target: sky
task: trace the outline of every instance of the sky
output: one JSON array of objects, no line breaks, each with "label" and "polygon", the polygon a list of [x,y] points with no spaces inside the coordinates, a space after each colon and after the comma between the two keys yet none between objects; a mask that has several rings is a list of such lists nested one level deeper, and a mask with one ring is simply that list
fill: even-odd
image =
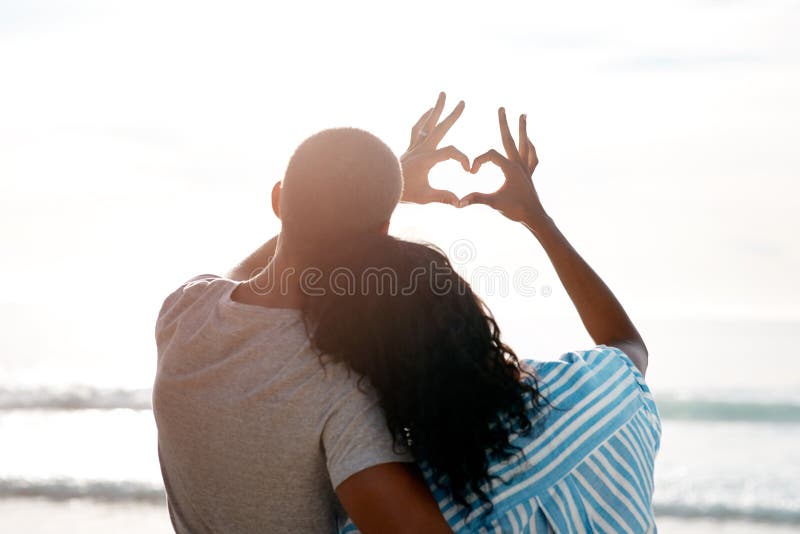
[{"label": "sky", "polygon": [[[86,1],[0,2],[0,315],[8,328],[0,340],[0,364],[30,354],[50,363],[87,354],[103,359],[120,352],[152,361],[152,328],[161,300],[188,277],[205,272],[223,273],[280,229],[267,201],[272,184],[280,178],[293,148],[307,136],[326,127],[349,125],[373,131],[401,155],[412,125],[444,89],[450,107],[463,98],[467,110],[445,140],[473,157],[500,144],[495,111],[502,104],[512,117],[527,112],[529,131],[542,161],[533,178],[548,212],[635,318],[800,320],[800,239],[800,152],[796,147],[800,117],[800,1],[424,2],[122,2]],[[449,252],[466,243],[470,261],[460,266],[467,278],[480,267],[534,268],[536,296],[485,294],[495,313],[521,335],[520,317],[574,317],[574,312],[544,254],[527,232],[484,207],[400,206],[391,227],[392,234],[434,242]],[[457,193],[494,190],[503,180],[498,170],[487,167],[474,177],[463,173],[457,163],[444,163],[432,173],[432,183]]]}]

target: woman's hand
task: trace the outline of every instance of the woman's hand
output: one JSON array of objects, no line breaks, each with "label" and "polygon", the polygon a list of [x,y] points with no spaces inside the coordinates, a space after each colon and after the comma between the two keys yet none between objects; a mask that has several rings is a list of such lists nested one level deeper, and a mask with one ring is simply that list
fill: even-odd
[{"label": "woman's hand", "polygon": [[527,136],[526,115],[521,115],[519,121],[519,142],[517,146],[510,133],[504,108],[500,108],[498,112],[501,136],[506,155],[505,157],[493,149],[479,156],[474,160],[471,171],[474,175],[484,163],[490,162],[500,167],[505,177],[505,183],[494,193],[472,193],[463,198],[460,203],[462,207],[474,204],[483,204],[492,207],[511,220],[521,222],[532,228],[549,219],[542,206],[532,181],[532,175],[539,162],[535,148]]},{"label": "woman's hand", "polygon": [[430,186],[428,179],[429,172],[438,163],[452,159],[460,162],[465,171],[470,172],[469,158],[453,146],[437,148],[442,139],[464,110],[464,101],[460,102],[450,114],[440,123],[438,122],[444,108],[446,95],[441,92],[435,106],[425,112],[412,129],[410,143],[407,151],[400,158],[404,179],[404,189],[401,201],[423,204],[437,202],[458,206],[460,200],[450,191],[435,189]]}]

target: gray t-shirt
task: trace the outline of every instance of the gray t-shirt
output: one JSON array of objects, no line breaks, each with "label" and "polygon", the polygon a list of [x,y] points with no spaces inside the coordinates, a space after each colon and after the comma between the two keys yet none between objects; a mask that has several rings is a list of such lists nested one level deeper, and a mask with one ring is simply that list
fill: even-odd
[{"label": "gray t-shirt", "polygon": [[158,429],[158,447],[171,518],[177,532],[207,533],[280,532],[335,532],[344,515],[333,489],[354,473],[378,464],[411,460],[410,456],[396,454],[374,392],[358,386],[358,376],[340,363],[326,362],[324,366],[311,347],[299,310],[260,307],[236,302],[229,298],[237,283],[210,274],[192,279],[166,298],[157,321],[158,368],[153,393],[153,406]]}]

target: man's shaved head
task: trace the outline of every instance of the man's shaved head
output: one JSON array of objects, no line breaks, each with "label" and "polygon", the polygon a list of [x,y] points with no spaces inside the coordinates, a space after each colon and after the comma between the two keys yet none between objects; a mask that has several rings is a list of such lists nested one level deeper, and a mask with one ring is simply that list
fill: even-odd
[{"label": "man's shaved head", "polygon": [[336,128],[322,131],[307,139],[297,148],[288,165],[282,185],[280,197],[280,214],[282,222],[282,232],[289,241],[299,245],[301,241],[311,243],[334,239],[345,239],[372,232],[378,232],[389,219],[402,194],[403,182],[399,161],[387,145],[375,136],[363,130],[352,128]]}]

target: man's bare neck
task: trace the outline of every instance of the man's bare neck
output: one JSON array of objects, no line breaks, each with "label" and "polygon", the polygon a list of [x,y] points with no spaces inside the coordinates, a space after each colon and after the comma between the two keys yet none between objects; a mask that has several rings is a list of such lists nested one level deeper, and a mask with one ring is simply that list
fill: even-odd
[{"label": "man's bare neck", "polygon": [[283,261],[280,254],[277,254],[267,267],[251,279],[239,283],[231,295],[231,299],[237,302],[271,308],[302,308],[302,293],[299,282],[299,273],[297,268],[287,262]]}]

